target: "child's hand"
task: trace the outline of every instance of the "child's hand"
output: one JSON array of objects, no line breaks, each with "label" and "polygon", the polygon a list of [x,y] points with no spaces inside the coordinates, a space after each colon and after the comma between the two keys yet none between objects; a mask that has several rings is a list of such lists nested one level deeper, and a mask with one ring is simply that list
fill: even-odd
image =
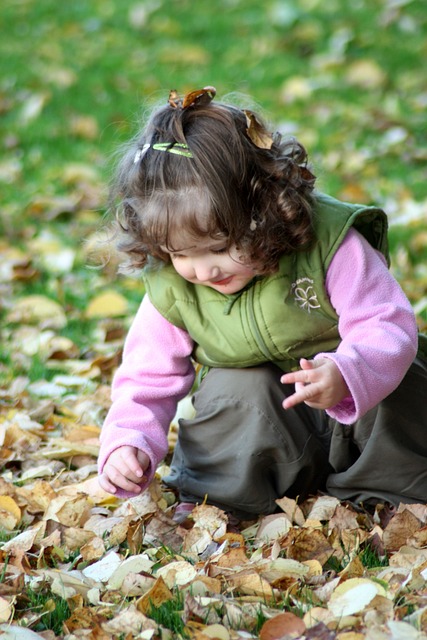
[{"label": "child's hand", "polygon": [[281,382],[285,384],[295,384],[295,393],[285,399],[283,403],[283,408],[288,409],[302,402],[313,408],[320,409],[327,409],[334,406],[350,394],[349,390],[338,368],[334,362],[327,358],[320,358],[316,360],[309,360],[302,358],[300,361],[301,370],[285,374],[281,378]]},{"label": "child's hand", "polygon": [[103,469],[103,473],[99,477],[99,484],[105,491],[114,494],[118,488],[137,494],[141,493],[143,489],[141,485],[145,484],[146,480],[144,476],[144,471],[149,467],[149,458],[145,453],[136,447],[128,446],[122,446],[112,452],[107,460]]}]

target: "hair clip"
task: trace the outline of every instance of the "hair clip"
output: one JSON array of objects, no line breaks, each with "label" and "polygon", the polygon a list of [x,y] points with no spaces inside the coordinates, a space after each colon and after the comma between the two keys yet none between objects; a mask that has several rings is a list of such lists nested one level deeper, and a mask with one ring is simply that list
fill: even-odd
[{"label": "hair clip", "polygon": [[168,152],[172,154],[178,155],[190,158],[193,158],[193,154],[186,143],[182,143],[160,142],[152,145],[148,143],[144,144],[143,147],[138,149],[135,154],[134,159],[134,164],[139,163],[150,147],[154,150],[159,151]]},{"label": "hair clip", "polygon": [[156,143],[152,145],[153,150],[163,151],[182,156],[186,157],[193,158],[193,155],[186,143],[176,143],[165,142],[161,143]]},{"label": "hair clip", "polygon": [[145,143],[142,148],[138,148],[135,154],[133,163],[136,164],[141,161],[141,160],[150,147],[151,146],[149,143]]}]

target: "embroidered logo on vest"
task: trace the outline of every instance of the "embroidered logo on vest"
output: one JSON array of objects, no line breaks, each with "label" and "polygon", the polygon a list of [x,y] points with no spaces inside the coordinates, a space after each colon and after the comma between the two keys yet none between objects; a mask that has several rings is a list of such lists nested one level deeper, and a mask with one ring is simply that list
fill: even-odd
[{"label": "embroidered logo on vest", "polygon": [[312,309],[321,308],[315,291],[313,285],[314,281],[307,277],[303,278],[299,278],[296,282],[292,283],[291,287],[293,291],[295,303],[302,309],[303,309],[310,313]]}]

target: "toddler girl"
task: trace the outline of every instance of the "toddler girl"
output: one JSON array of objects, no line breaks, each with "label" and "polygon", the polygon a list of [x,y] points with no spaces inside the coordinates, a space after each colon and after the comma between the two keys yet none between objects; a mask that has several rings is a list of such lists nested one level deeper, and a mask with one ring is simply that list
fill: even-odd
[{"label": "toddler girl", "polygon": [[164,481],[179,492],[182,513],[205,500],[242,518],[274,512],[278,497],[303,497],[320,490],[352,502],[425,502],[427,495],[427,404],[425,400],[427,365],[417,357],[418,340],[416,322],[408,300],[388,270],[387,221],[382,209],[340,202],[314,189],[315,178],[307,166],[306,150],[296,141],[270,134],[256,113],[213,101],[215,88],[207,87],[180,98],[173,90],[166,105],[155,111],[141,135],[130,144],[121,161],[111,196],[117,204],[121,238],[119,245],[134,267],[142,268],[146,292],[125,343],[123,361],[114,378],[111,407],[102,430],[99,463],[101,487],[120,496],[134,496],[146,488],[167,451],[167,433],[179,400],[189,393],[195,381],[195,363],[202,365],[203,378],[193,397],[195,418],[181,420],[170,475]]}]

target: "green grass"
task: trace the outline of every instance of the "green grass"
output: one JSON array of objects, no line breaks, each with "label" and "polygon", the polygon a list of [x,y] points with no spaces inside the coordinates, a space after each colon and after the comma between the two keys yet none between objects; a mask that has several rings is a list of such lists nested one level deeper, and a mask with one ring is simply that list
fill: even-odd
[{"label": "green grass", "polygon": [[191,637],[185,632],[185,625],[182,619],[182,615],[184,604],[184,597],[182,592],[176,591],[174,599],[164,603],[158,607],[152,606],[151,607],[147,615],[158,624],[163,627],[170,630],[173,634],[173,638],[187,638]]},{"label": "green grass", "polygon": [[51,593],[50,590],[35,591],[30,588],[25,591],[26,601],[26,610],[40,616],[37,622],[31,626],[32,630],[36,632],[41,632],[51,630],[57,635],[63,634],[63,624],[70,616],[71,612],[68,603],[61,597]]},{"label": "green grass", "polygon": [[[130,134],[145,102],[166,99],[169,88],[187,89],[210,83],[217,85],[219,96],[234,91],[250,94],[277,121],[291,123],[310,146],[317,161],[333,148],[343,154],[368,147],[374,157],[351,177],[339,171],[321,175],[325,186],[337,189],[369,172],[381,189],[410,187],[419,198],[425,195],[423,163],[411,156],[425,139],[424,108],[420,95],[423,81],[422,62],[426,49],[426,14],[422,0],[414,0],[392,11],[383,0],[350,3],[297,0],[287,2],[246,0],[212,2],[200,0],[196,12],[190,0],[136,6],[131,0],[96,0],[59,3],[49,0],[5,0],[0,13],[5,28],[0,45],[2,91],[5,96],[1,129],[2,138],[16,136],[18,145],[6,150],[6,157],[18,158],[24,168],[18,182],[5,185],[7,201],[26,206],[40,192],[67,194],[68,190],[62,179],[63,163],[87,162],[105,177],[105,161],[115,145]],[[378,64],[384,80],[366,89],[349,80],[349,67],[362,59]],[[386,128],[403,124],[408,130],[408,141],[384,155],[379,145]],[[309,97],[286,101],[281,96],[287,79],[302,76],[311,84]],[[46,96],[40,117],[26,122],[22,114],[32,97]],[[97,131],[89,137],[72,122],[78,116],[94,117]],[[135,18],[135,7],[145,7],[145,14]],[[377,189],[372,184],[372,198]]]},{"label": "green grass", "polygon": [[360,559],[364,567],[368,569],[389,565],[389,560],[387,555],[381,556],[378,554],[377,550],[373,548],[370,544],[366,544],[363,548],[359,555],[359,559]]}]

